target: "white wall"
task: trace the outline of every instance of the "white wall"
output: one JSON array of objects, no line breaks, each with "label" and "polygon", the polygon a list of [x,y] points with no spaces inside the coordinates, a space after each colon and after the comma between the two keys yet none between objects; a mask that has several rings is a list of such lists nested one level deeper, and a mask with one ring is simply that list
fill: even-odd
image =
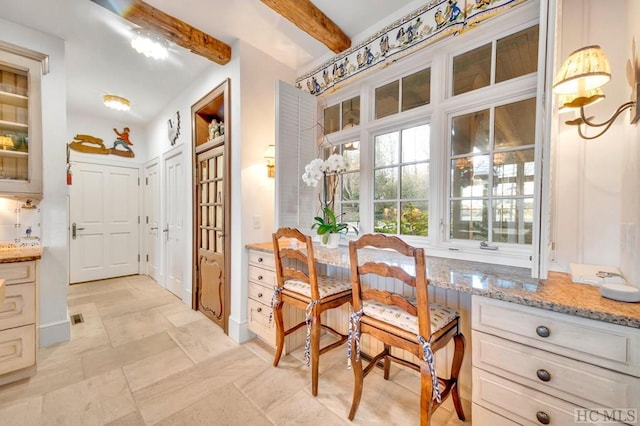
[{"label": "white wall", "polygon": [[67,308],[68,263],[67,220],[66,153],[67,134],[65,51],[64,40],[0,19],[0,39],[7,42],[49,55],[50,73],[42,77],[43,190],[43,199],[39,205],[42,215],[42,243],[45,248],[40,264],[39,311],[40,333],[40,345],[44,346],[68,340],[70,335],[70,327]]},{"label": "white wall", "polygon": [[[564,121],[575,118],[572,112],[561,115],[556,149],[554,185],[553,226],[556,260],[550,268],[567,271],[569,263],[588,263],[621,267],[624,273],[633,275],[631,265],[635,264],[637,249],[629,247],[621,238],[622,223],[637,223],[637,155],[631,155],[638,141],[637,128],[629,125],[629,113],[625,112],[603,137],[592,140],[582,140],[574,127],[565,125]],[[613,8],[610,2],[602,0],[564,0],[562,4],[560,57],[563,62],[573,50],[592,44],[600,44],[607,55],[611,66],[612,80],[603,87],[607,98],[602,102],[587,108],[587,114],[595,117],[593,121],[600,122],[608,119],[618,106],[629,100],[630,88],[626,81],[626,62],[630,54],[630,37],[625,37],[624,43],[620,43],[620,35],[631,31],[623,31],[626,24],[620,17],[620,11],[624,11],[631,2],[619,0]],[[635,184],[629,184],[629,178],[635,176]],[[587,134],[595,134],[590,128]]]}]

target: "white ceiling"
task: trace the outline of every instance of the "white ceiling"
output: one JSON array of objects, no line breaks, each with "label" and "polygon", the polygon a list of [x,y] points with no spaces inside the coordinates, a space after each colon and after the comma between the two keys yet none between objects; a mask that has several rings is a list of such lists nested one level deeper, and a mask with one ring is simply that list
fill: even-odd
[{"label": "white ceiling", "polygon": [[[129,45],[129,38],[134,25],[89,0],[0,0],[0,18],[58,36],[66,41],[67,98],[69,111],[106,119],[136,123],[146,123],[151,119],[186,86],[208,67],[219,65],[175,45],[171,47],[170,58],[165,61],[157,61],[138,54]],[[263,51],[296,70],[302,70],[331,57],[332,53],[323,45],[274,12],[258,0],[146,0],[147,3],[211,35],[232,46],[239,39]],[[355,42],[380,29],[376,24],[400,17],[423,5],[427,0],[311,0],[314,4],[339,26]],[[102,105],[102,95],[108,93],[123,96],[131,100],[131,110],[125,113],[111,110]]]}]

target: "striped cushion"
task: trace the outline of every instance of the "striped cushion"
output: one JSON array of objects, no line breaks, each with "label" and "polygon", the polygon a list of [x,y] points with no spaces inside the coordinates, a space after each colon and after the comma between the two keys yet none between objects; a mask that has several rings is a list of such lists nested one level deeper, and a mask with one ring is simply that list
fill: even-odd
[{"label": "striped cushion", "polygon": [[[351,290],[351,283],[342,281],[332,277],[318,276],[318,287],[320,298],[335,294],[340,293],[346,290]],[[311,292],[310,285],[298,280],[293,279],[285,281],[284,286],[286,289],[294,292],[299,293],[311,298]]]},{"label": "striped cushion", "polygon": [[[365,314],[371,317],[385,322],[418,335],[418,317],[411,315],[404,310],[396,306],[370,300],[363,301],[363,310]],[[458,316],[458,312],[453,308],[433,303],[430,306],[431,334],[435,333],[441,329]],[[407,298],[412,304],[416,304],[415,298]]]}]

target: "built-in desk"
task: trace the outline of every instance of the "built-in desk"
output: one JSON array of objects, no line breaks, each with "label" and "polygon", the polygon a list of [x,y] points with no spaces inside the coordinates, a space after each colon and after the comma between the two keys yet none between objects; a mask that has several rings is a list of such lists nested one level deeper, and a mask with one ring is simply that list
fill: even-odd
[{"label": "built-in desk", "polygon": [[[603,415],[588,410],[598,408],[640,410],[640,303],[624,303],[602,298],[596,286],[572,283],[568,274],[552,272],[546,280],[532,279],[528,269],[433,257],[426,257],[430,301],[454,307],[460,312],[462,333],[466,336],[467,344],[459,383],[462,397],[473,402],[473,425],[558,424],[573,424],[576,413],[603,422]],[[349,279],[349,259],[347,247],[328,249],[316,245],[314,255],[324,273]],[[273,263],[272,243],[247,244],[250,259],[261,259],[260,266]],[[362,262],[368,257],[402,265],[404,257],[372,248],[368,253],[360,252]],[[346,331],[349,313],[345,308],[327,316],[327,322],[339,331]],[[437,375],[449,376],[444,369],[452,348],[436,353]],[[363,350],[374,354],[379,349],[374,341],[363,341]],[[393,291],[393,283],[378,281],[370,284]],[[262,291],[266,302],[272,294]],[[258,266],[250,262],[250,269]]]}]

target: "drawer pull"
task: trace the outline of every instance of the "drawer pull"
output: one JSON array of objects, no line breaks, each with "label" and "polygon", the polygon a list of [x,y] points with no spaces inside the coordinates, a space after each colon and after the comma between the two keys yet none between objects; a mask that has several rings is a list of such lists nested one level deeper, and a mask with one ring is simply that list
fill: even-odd
[{"label": "drawer pull", "polygon": [[543,369],[538,369],[536,373],[537,376],[541,381],[546,382],[550,381],[551,380],[551,376],[549,372],[547,370]]},{"label": "drawer pull", "polygon": [[536,417],[537,419],[540,423],[545,425],[550,424],[550,417],[547,413],[540,411],[539,410],[536,414]]},{"label": "drawer pull", "polygon": [[550,336],[550,330],[548,327],[544,326],[538,326],[536,329],[536,331],[537,335],[541,337],[546,338]]},{"label": "drawer pull", "polygon": [[261,275],[260,275],[256,278],[259,280],[263,280],[263,276]]},{"label": "drawer pull", "polygon": [[263,258],[261,257],[260,257],[257,259],[258,263],[262,263],[263,262]]},{"label": "drawer pull", "polygon": [[263,296],[263,294],[262,293],[258,293],[257,297],[260,298],[264,297]]},{"label": "drawer pull", "polygon": [[260,307],[258,307],[257,310],[257,312],[262,312],[262,308]]}]

